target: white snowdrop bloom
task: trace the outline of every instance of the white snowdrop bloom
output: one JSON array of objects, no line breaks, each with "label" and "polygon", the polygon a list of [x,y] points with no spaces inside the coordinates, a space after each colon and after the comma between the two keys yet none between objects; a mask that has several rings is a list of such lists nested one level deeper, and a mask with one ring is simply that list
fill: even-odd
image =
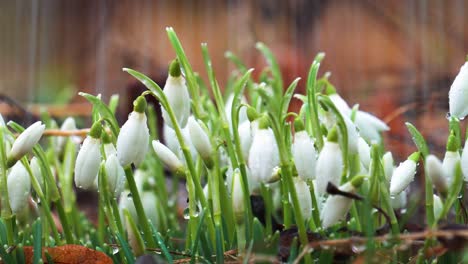
[{"label": "white snowdrop bloom", "polygon": [[455,177],[455,167],[458,162],[460,162],[461,157],[458,150],[458,146],[457,141],[455,135],[451,133],[451,134],[448,138],[447,143],[446,150],[443,161],[442,162],[442,167],[444,172],[447,179],[448,184],[450,187]]},{"label": "white snowdrop bloom", "polygon": [[388,131],[390,129],[385,122],[374,116],[369,113],[362,111],[356,111],[355,123],[359,130],[360,135],[369,142],[375,141],[380,142],[381,139],[380,132],[384,131]]},{"label": "white snowdrop bloom", "polygon": [[100,123],[96,122],[92,127],[89,134],[85,139],[78,153],[75,164],[74,174],[74,180],[77,187],[84,189],[91,189],[95,187],[94,183],[99,171],[101,160],[100,143],[100,139],[102,128]]},{"label": "white snowdrop bloom", "polygon": [[26,154],[30,152],[33,148],[35,144],[37,144],[41,137],[45,129],[45,125],[40,121],[38,121],[33,124],[24,130],[16,139],[7,155],[7,163],[8,167],[12,166],[20,159]]},{"label": "white snowdrop bloom", "polygon": [[180,145],[175,132],[173,129],[166,124],[164,124],[163,127],[163,135],[164,143],[172,152],[177,153],[178,153],[180,149]]},{"label": "white snowdrop bloom", "polygon": [[241,147],[244,160],[248,160],[249,156],[249,153],[252,142],[251,124],[249,120],[246,120],[239,125],[238,130],[240,142]]},{"label": "white snowdrop bloom", "polygon": [[143,208],[148,219],[150,220],[154,227],[158,229],[160,223],[159,218],[159,210],[158,206],[160,203],[157,197],[153,192],[146,191],[141,194],[141,199],[143,207]]},{"label": "white snowdrop bloom", "polygon": [[134,222],[138,224],[139,222],[138,215],[135,208],[132,196],[129,191],[124,191],[120,197],[119,202],[119,210],[121,219],[124,220],[125,218],[123,212],[124,209],[127,209],[131,217],[134,221]]},{"label": "white snowdrop bloom", "polygon": [[137,166],[142,162],[147,152],[149,143],[149,130],[147,124],[147,118],[145,112],[147,103],[143,96],[139,96],[134,102],[134,110],[130,114],[128,119],[122,127],[117,139],[117,155],[122,166],[124,167],[133,163]]},{"label": "white snowdrop bloom", "polygon": [[451,86],[449,92],[449,112],[451,116],[460,119],[464,119],[467,114],[468,116],[468,62],[464,62],[466,63],[461,67],[459,72]]},{"label": "white snowdrop bloom", "polygon": [[268,124],[259,124],[259,128],[252,140],[252,144],[250,149],[248,163],[252,180],[253,187],[259,187],[261,183],[265,183],[269,181],[272,176],[273,170],[275,167],[279,165],[279,154],[276,141],[272,130],[266,126]]},{"label": "white snowdrop bloom", "polygon": [[337,93],[333,93],[333,94],[328,95],[329,99],[333,102],[335,106],[342,115],[345,116],[350,117],[351,113],[351,109],[345,100]]},{"label": "white snowdrop bloom", "polygon": [[435,219],[439,219],[442,212],[443,206],[443,205],[442,201],[440,197],[434,194],[433,197],[433,203],[434,215]]},{"label": "white snowdrop bloom", "polygon": [[444,194],[447,193],[448,189],[448,180],[446,176],[445,175],[442,163],[437,157],[431,154],[426,157],[425,164],[425,170],[426,176],[430,177],[432,181],[432,182],[436,189],[440,194]]},{"label": "white snowdrop bloom", "polygon": [[[62,124],[60,128],[60,131],[72,131],[77,129],[75,121],[76,120],[72,117],[67,117]],[[64,148],[67,141],[68,137],[64,136],[58,136],[56,139],[56,151],[60,153],[62,152]],[[75,144],[79,144],[80,140],[82,139],[78,136],[72,136],[71,139]]]},{"label": "white snowdrop bloom", "polygon": [[[295,188],[300,206],[301,212],[304,219],[305,220],[307,220],[311,218],[312,214],[312,200],[309,187],[305,181],[298,177],[294,177],[293,179]],[[292,205],[292,198],[290,195],[290,201]]]},{"label": "white snowdrop bloom", "polygon": [[468,181],[468,140],[466,140],[465,143],[461,156],[461,167],[464,178],[464,181]]},{"label": "white snowdrop bloom", "polygon": [[207,134],[200,125],[195,119],[195,118],[191,116],[188,121],[188,129],[191,141],[197,151],[201,157],[205,162],[212,162],[212,158],[213,150],[210,140]]},{"label": "white snowdrop bloom", "polygon": [[339,185],[343,171],[343,163],[342,152],[338,143],[338,133],[335,126],[330,131],[328,135],[327,140],[319,154],[318,159],[316,165],[316,187],[315,191],[320,195],[326,194],[326,188],[329,181],[335,185]]},{"label": "white snowdrop bloom", "polygon": [[118,159],[116,155],[114,154],[107,157],[105,164],[105,167],[107,175],[107,181],[108,187],[110,192],[114,194],[114,197],[118,197],[123,190],[124,189],[125,181],[125,172]]},{"label": "white snowdrop bloom", "polygon": [[406,207],[407,203],[407,192],[405,191],[403,191],[398,194],[398,195],[389,197],[392,200],[390,200],[392,208],[396,210],[397,209],[401,209]]},{"label": "white snowdrop bloom", "polygon": [[159,158],[167,168],[171,171],[175,173],[183,173],[184,171],[184,166],[177,156],[168,148],[157,140],[153,140],[152,143],[153,148]]},{"label": "white snowdrop bloom", "polygon": [[44,187],[44,181],[41,170],[41,165],[40,167],[39,161],[37,157],[33,157],[30,162],[30,167],[33,175],[36,179],[37,181],[40,185],[43,190]]},{"label": "white snowdrop bloom", "polygon": [[235,169],[232,175],[232,179],[231,200],[233,211],[234,214],[238,222],[239,221],[243,221],[244,214],[245,210],[244,197],[244,193],[242,185],[243,185],[242,178],[241,174],[238,169]]},{"label": "white snowdrop bloom", "polygon": [[408,159],[401,163],[393,172],[390,184],[390,195],[395,196],[402,192],[414,179],[414,174],[415,176],[418,161],[420,157],[420,152],[415,152],[408,157]]},{"label": "white snowdrop bloom", "polygon": [[[178,60],[174,60],[169,67],[169,74],[164,87],[163,91],[167,99],[169,105],[174,113],[177,122],[180,127],[183,128],[186,126],[188,118],[190,114],[190,96],[186,85],[185,80],[181,74],[180,66]],[[175,128],[170,118],[168,113],[164,107],[161,107],[162,116],[164,120],[165,124],[172,128]]]},{"label": "white snowdrop bloom", "polygon": [[[327,228],[335,224],[344,218],[349,211],[351,207],[353,200],[347,197],[340,195],[330,195],[326,200],[321,211],[320,216],[323,228]],[[364,177],[362,176],[357,176],[350,181],[338,187],[341,191],[354,193],[359,186],[363,183]]]},{"label": "white snowdrop bloom", "polygon": [[354,154],[358,153],[358,148],[359,134],[356,126],[351,120],[348,116],[343,116],[347,130],[348,138],[348,146],[349,152],[350,154]]},{"label": "white snowdrop bloom", "polygon": [[28,203],[28,198],[30,194],[31,184],[28,172],[21,162],[17,162],[11,169],[8,175],[7,180],[7,184],[9,199],[10,206],[13,213],[16,214],[20,213],[23,209],[27,207]]},{"label": "white snowdrop bloom", "polygon": [[294,161],[299,177],[306,181],[315,179],[315,173],[316,165],[317,153],[314,146],[314,141],[309,136],[305,130],[297,131],[297,125],[296,128],[296,132],[294,136],[294,142],[292,145],[292,154]]},{"label": "white snowdrop bloom", "polygon": [[362,164],[368,171],[370,167],[370,165],[369,167],[371,160],[370,147],[365,140],[361,137],[359,137],[358,142],[358,147],[359,157]]},{"label": "white snowdrop bloom", "polygon": [[384,170],[385,176],[388,182],[390,182],[393,173],[394,167],[394,162],[393,158],[392,153],[388,151],[388,152],[385,153],[382,158]]},{"label": "white snowdrop bloom", "polygon": [[[225,112],[227,119],[229,125],[232,131],[232,115],[231,117],[233,98],[234,100],[234,94],[230,94],[225,103]],[[245,107],[241,107],[239,111],[238,125],[248,120],[246,109]],[[241,103],[247,103],[245,96],[242,96],[241,99]]]}]

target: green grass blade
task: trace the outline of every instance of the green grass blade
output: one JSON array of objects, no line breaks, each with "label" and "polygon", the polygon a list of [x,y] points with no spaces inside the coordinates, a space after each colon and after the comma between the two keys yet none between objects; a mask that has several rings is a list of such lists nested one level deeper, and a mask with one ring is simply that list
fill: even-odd
[{"label": "green grass blade", "polygon": [[169,263],[172,263],[173,261],[171,254],[170,254],[166,245],[160,233],[158,232],[157,231],[153,224],[150,221],[150,225],[153,233],[154,239],[159,244],[160,248],[166,259]]},{"label": "green grass blade", "polygon": [[117,238],[124,253],[126,260],[128,264],[132,264],[135,262],[135,258],[128,244],[125,240],[121,235],[122,234],[116,234]]},{"label": "green grass blade", "polygon": [[33,262],[34,264],[38,264],[41,259],[42,261],[42,227],[40,218],[34,222],[32,227],[33,231],[33,250],[34,248],[33,255]]},{"label": "green grass blade", "polygon": [[101,117],[109,123],[111,130],[115,137],[116,139],[119,134],[120,128],[114,114],[110,108],[101,100],[97,97],[86,93],[80,92],[79,95],[82,96],[90,102],[93,106],[93,111],[98,111],[101,116]]},{"label": "green grass blade", "polygon": [[419,132],[415,126],[408,122],[406,122],[405,125],[407,126],[408,130],[412,137],[412,139],[416,146],[423,156],[424,160],[429,154],[429,149],[425,140],[421,133]]}]

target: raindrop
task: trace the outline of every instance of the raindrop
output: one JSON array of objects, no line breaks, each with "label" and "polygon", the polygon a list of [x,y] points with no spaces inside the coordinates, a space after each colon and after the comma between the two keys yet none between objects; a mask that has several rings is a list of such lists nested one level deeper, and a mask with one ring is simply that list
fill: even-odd
[{"label": "raindrop", "polygon": [[112,247],[112,254],[115,255],[119,253],[120,249],[117,247]]},{"label": "raindrop", "polygon": [[451,119],[451,115],[450,112],[447,112],[446,115],[446,119],[450,120]]},{"label": "raindrop", "polygon": [[184,209],[183,213],[184,219],[188,220],[189,218],[190,220],[189,208],[188,207]]},{"label": "raindrop", "polygon": [[365,251],[366,250],[366,246],[364,245],[352,245],[352,247],[351,248],[354,253],[359,254]]}]

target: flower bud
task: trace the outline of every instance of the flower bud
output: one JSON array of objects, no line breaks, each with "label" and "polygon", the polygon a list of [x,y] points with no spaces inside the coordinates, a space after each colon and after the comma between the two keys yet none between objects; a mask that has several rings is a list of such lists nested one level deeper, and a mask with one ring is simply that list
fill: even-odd
[{"label": "flower bud", "polygon": [[41,167],[37,158],[38,157],[33,157],[30,162],[30,167],[32,171],[33,176],[34,176],[40,185],[43,190],[44,187],[44,181],[41,170]]},{"label": "flower bud", "polygon": [[213,151],[211,143],[209,137],[197,121],[193,117],[189,117],[188,124],[188,128],[190,136],[191,141],[200,156],[207,165],[208,167],[212,166],[212,157]]},{"label": "flower bud", "polygon": [[258,187],[260,186],[260,183],[265,183],[269,181],[272,175],[274,168],[279,165],[279,154],[277,144],[273,132],[270,128],[260,127],[256,133],[255,133],[250,150],[249,154],[248,165],[249,166],[252,179],[253,186]]},{"label": "flower bud", "polygon": [[355,123],[359,130],[360,135],[368,142],[374,142],[372,141],[380,142],[381,140],[380,132],[384,131],[388,131],[390,129],[385,122],[374,116],[369,113],[362,111],[357,111],[356,114]]},{"label": "flower bud", "polygon": [[426,176],[431,178],[433,184],[436,189],[439,193],[444,195],[447,193],[448,189],[448,180],[446,176],[445,175],[442,163],[437,157],[431,154],[426,157],[425,164],[425,168]]},{"label": "flower bud", "polygon": [[455,167],[458,162],[460,162],[460,155],[458,151],[458,146],[455,135],[452,133],[449,137],[448,139],[447,146],[444,158],[442,162],[442,167],[445,175],[447,179],[447,182],[450,186],[455,176]]},{"label": "flower bud", "polygon": [[174,173],[178,174],[183,173],[184,173],[184,166],[177,156],[168,148],[164,145],[158,140],[153,140],[152,143],[153,148],[159,158],[168,169]]},{"label": "flower bud", "polygon": [[233,211],[235,217],[237,222],[242,222],[244,218],[245,207],[244,200],[244,194],[242,185],[243,185],[242,177],[238,169],[235,169],[232,175],[232,182],[231,199]]},{"label": "flower bud", "polygon": [[391,152],[386,152],[383,156],[382,158],[384,170],[385,176],[385,177],[389,183],[390,181],[393,173],[394,167],[394,162],[393,157]]},{"label": "flower bud", "polygon": [[7,184],[9,199],[10,206],[13,213],[16,214],[20,213],[23,209],[27,207],[28,203],[28,198],[30,194],[31,184],[28,172],[21,162],[17,162],[11,169],[7,179]]},{"label": "flower bud", "polygon": [[86,189],[90,189],[94,188],[94,183],[96,178],[98,174],[101,161],[100,144],[100,139],[102,128],[100,123],[96,121],[93,125],[88,136],[85,139],[80,149],[75,163],[74,178],[76,186],[80,188]]},{"label": "flower bud", "polygon": [[449,112],[452,117],[459,119],[463,119],[468,113],[468,62],[464,62],[466,63],[461,67],[459,72],[451,86],[449,92]]},{"label": "flower bud", "polygon": [[309,136],[305,130],[300,131],[296,131],[294,138],[294,142],[292,146],[292,154],[297,171],[299,176],[304,180],[311,180],[315,179],[315,175],[316,163],[317,154],[314,146],[314,142]]},{"label": "flower bud", "polygon": [[335,126],[330,131],[328,135],[327,140],[324,145],[320,153],[317,161],[316,170],[316,182],[317,188],[314,190],[320,195],[326,194],[326,188],[329,182],[330,182],[336,185],[339,185],[343,171],[343,163],[342,152],[338,143],[338,133]]},{"label": "flower bud", "polygon": [[400,164],[393,172],[390,184],[390,195],[395,196],[402,192],[410,183],[410,182],[414,180],[414,176],[416,172],[417,162],[419,160],[420,154],[419,152],[415,152],[405,161]]},{"label": "flower bud", "polygon": [[239,125],[238,130],[240,142],[241,147],[244,160],[248,160],[249,156],[249,152],[252,144],[252,140],[251,125],[250,121],[246,120]]},{"label": "flower bud", "polygon": [[[298,177],[294,177],[293,179],[294,183],[294,187],[296,191],[302,215],[305,221],[311,218],[312,214],[312,200],[309,187],[305,181]],[[290,198],[291,203],[292,203],[291,199],[291,195]]]},{"label": "flower bud", "polygon": [[122,127],[117,140],[117,155],[122,166],[126,166],[132,163],[139,165],[143,160],[147,152],[149,143],[149,130],[147,124],[147,120],[145,112],[146,106],[146,100],[140,95],[134,102],[134,111],[130,114],[128,119]]},{"label": "flower bud", "polygon": [[7,163],[8,167],[12,166],[20,159],[26,154],[31,151],[35,144],[37,144],[41,137],[45,129],[45,125],[42,124],[41,121],[38,121],[33,124],[23,131],[17,138],[14,142],[7,156]]},{"label": "flower bud", "polygon": [[[190,96],[184,79],[181,74],[180,67],[178,60],[174,60],[170,65],[169,70],[169,75],[166,81],[163,91],[166,97],[167,97],[168,103],[174,113],[177,122],[182,129],[187,125],[187,120],[190,114]],[[171,120],[167,111],[162,106],[161,110],[164,121],[169,127],[174,128],[174,126]]]},{"label": "flower bud", "polygon": [[434,215],[435,219],[439,219],[443,209],[443,205],[442,201],[440,197],[434,194],[433,197],[433,203]]},{"label": "flower bud", "polygon": [[392,199],[390,200],[392,208],[396,210],[399,209],[405,208],[407,204],[407,192],[405,191],[403,191],[398,194],[398,195],[390,197]]},{"label": "flower bud", "polygon": [[118,197],[123,190],[124,189],[125,181],[125,172],[118,159],[116,155],[114,153],[113,155],[107,156],[106,163],[105,161],[105,166],[107,177],[107,182],[109,190],[113,195],[114,193],[114,197]]}]

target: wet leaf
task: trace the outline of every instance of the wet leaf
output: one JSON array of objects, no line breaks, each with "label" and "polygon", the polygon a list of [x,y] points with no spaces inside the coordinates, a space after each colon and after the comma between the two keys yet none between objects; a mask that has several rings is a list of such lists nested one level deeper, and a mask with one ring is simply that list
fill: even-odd
[{"label": "wet leaf", "polygon": [[[65,246],[51,247],[44,247],[42,250],[42,257],[43,263],[49,263],[47,258],[45,252],[46,251],[54,263],[68,264],[112,264],[113,262],[111,258],[104,253],[99,251],[94,250],[80,245],[63,245]],[[24,246],[25,263],[28,264],[33,263],[33,257],[34,251],[32,246]]]}]

